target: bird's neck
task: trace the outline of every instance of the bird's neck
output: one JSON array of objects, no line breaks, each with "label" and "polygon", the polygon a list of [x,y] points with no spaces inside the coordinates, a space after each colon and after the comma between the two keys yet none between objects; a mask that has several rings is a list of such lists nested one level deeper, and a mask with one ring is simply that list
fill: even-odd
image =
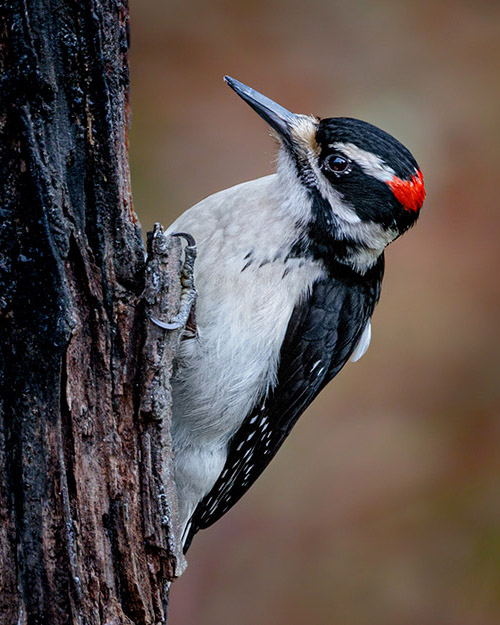
[{"label": "bird's neck", "polygon": [[347,270],[364,275],[379,262],[385,248],[395,237],[395,233],[384,230],[381,225],[371,222],[363,222],[353,213],[352,208],[344,207],[340,197],[335,206],[331,205],[332,198],[326,199],[315,185],[314,178],[303,179],[307,168],[293,160],[283,148],[279,154],[278,169],[275,179],[276,188],[279,195],[279,203],[287,218],[294,221],[297,239],[293,246],[293,252],[300,256],[309,256],[324,263],[326,267],[340,265]]},{"label": "bird's neck", "polygon": [[[327,269],[346,272],[351,272],[364,276],[378,263],[389,240],[376,224],[348,224],[336,215],[328,203],[316,192],[307,190],[302,185],[295,196],[287,194],[282,201],[282,207],[294,220],[295,241],[293,242],[291,256],[309,257],[322,262]],[[292,189],[288,185],[288,193]]]},{"label": "bird's neck", "polygon": [[371,271],[380,261],[383,256],[384,248],[371,248],[338,232],[330,230],[327,235],[317,222],[312,221],[306,227],[307,236],[305,243],[314,257],[322,260],[326,268],[335,273],[339,272],[356,275],[362,277]]}]

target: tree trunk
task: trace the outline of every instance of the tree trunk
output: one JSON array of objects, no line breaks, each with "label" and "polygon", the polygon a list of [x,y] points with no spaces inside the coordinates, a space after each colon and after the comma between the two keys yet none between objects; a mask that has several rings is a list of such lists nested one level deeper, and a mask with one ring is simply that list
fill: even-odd
[{"label": "tree trunk", "polygon": [[0,0],[0,607],[1,624],[154,624],[166,622],[169,581],[182,563],[172,529],[176,503],[171,477],[169,377],[179,331],[168,333],[148,323],[148,315],[175,316],[180,297],[179,274],[180,242],[164,238],[159,228],[151,240],[151,261],[147,272],[140,228],[132,208],[127,151],[128,111],[128,0]]}]

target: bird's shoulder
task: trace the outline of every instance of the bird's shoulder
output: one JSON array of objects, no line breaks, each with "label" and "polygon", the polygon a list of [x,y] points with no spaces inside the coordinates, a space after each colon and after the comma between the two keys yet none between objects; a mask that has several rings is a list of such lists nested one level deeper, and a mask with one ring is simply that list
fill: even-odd
[{"label": "bird's shoulder", "polygon": [[276,173],[267,176],[244,182],[211,194],[188,209],[177,218],[168,229],[167,232],[184,231],[190,232],[197,241],[211,235],[215,231],[223,231],[236,222],[249,219],[253,210],[260,210],[273,209],[277,178]]}]

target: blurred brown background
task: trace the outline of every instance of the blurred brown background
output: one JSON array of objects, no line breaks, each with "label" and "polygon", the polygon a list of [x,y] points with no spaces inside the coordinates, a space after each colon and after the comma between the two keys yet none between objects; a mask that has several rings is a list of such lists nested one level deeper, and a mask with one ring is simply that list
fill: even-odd
[{"label": "blurred brown background", "polygon": [[382,299],[374,317],[372,346],[359,363],[349,364],[306,413],[269,469],[242,501],[214,527],[197,535],[189,555],[189,569],[172,589],[171,625],[294,625],[299,623],[353,625],[498,625],[500,621],[500,487],[499,348],[498,311],[500,300],[498,171],[500,164],[500,2],[410,2],[242,0],[137,0],[132,3],[132,108],[131,161],[135,207],[145,230],[157,220],[167,224],[193,203],[217,190],[273,171],[274,146],[266,126],[221,80],[227,72],[296,112],[359,117],[383,127],[409,146],[423,169],[428,197],[418,226],[389,249]]}]

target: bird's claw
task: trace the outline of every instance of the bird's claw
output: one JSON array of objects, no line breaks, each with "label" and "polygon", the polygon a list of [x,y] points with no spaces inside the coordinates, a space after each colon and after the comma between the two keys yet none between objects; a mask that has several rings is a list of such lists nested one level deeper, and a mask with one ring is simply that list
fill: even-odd
[{"label": "bird's claw", "polygon": [[170,322],[164,322],[156,318],[151,316],[150,320],[159,327],[166,330],[175,330],[184,327],[187,323],[196,300],[197,293],[194,284],[194,265],[197,254],[197,247],[194,237],[188,233],[179,232],[169,235],[172,236],[184,238],[187,244],[184,250],[184,262],[182,267],[180,276],[182,288],[181,292],[179,312]]}]

